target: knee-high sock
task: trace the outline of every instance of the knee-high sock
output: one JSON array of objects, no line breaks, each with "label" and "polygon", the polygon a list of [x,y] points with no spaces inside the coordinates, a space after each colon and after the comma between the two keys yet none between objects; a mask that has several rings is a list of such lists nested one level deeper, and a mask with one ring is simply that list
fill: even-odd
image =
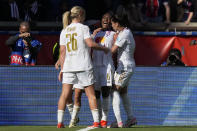
[{"label": "knee-high sock", "polygon": [[64,114],[64,110],[58,110],[57,112],[58,114],[57,115],[58,123],[63,123]]},{"label": "knee-high sock", "polygon": [[94,109],[92,110],[91,110],[94,122],[98,122],[99,124],[99,110],[98,109]]},{"label": "knee-high sock", "polygon": [[130,98],[129,98],[127,93],[123,94],[121,94],[121,96],[124,108],[127,115],[128,119],[132,119],[133,117],[133,113],[131,105]]},{"label": "knee-high sock", "polygon": [[67,104],[67,107],[71,117],[72,117],[73,107],[73,103],[71,104]]},{"label": "knee-high sock", "polygon": [[71,122],[75,122],[75,121],[78,116],[79,110],[80,112],[80,107],[75,105],[74,106],[72,114]]},{"label": "knee-high sock", "polygon": [[102,107],[102,119],[101,120],[107,121],[109,109],[110,103],[110,96],[103,98]]},{"label": "knee-high sock", "polygon": [[122,123],[121,113],[120,108],[120,95],[118,91],[113,91],[113,98],[112,103],[115,116],[118,124],[121,123]]}]

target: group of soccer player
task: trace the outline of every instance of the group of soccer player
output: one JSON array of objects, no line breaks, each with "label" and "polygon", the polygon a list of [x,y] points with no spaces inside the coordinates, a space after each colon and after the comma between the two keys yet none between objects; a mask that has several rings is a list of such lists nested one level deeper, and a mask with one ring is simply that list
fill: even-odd
[{"label": "group of soccer player", "polygon": [[[60,35],[60,56],[58,62],[60,63],[61,69],[59,76],[59,80],[62,81],[62,92],[59,99],[58,106],[58,123],[57,128],[64,128],[63,120],[66,104],[71,115],[71,120],[69,126],[70,128],[76,126],[76,123],[79,121],[78,114],[81,104],[81,95],[84,90],[89,100],[89,105],[91,110],[94,122],[90,128],[96,128],[100,127],[105,128],[107,127],[108,115],[110,104],[110,96],[112,96],[112,104],[115,116],[117,121],[113,124],[118,127],[130,127],[137,123],[136,119],[133,114],[129,97],[127,92],[130,79],[134,71],[135,67],[134,53],[135,49],[135,42],[132,34],[129,28],[127,28],[127,24],[126,15],[119,16],[109,13],[105,13],[102,18],[101,23],[102,27],[95,30],[92,35],[90,34],[89,27],[82,24],[85,19],[85,10],[79,6],[74,6],[71,10],[64,13],[63,18],[63,29]],[[124,125],[121,116],[120,104],[121,98],[123,103],[125,111],[128,118],[127,120]],[[115,69],[112,55],[117,52],[117,68]],[[74,107],[72,103],[72,95],[73,89],[74,88],[75,94]],[[101,102],[100,96],[103,97]],[[112,31],[111,25],[113,27]]]}]

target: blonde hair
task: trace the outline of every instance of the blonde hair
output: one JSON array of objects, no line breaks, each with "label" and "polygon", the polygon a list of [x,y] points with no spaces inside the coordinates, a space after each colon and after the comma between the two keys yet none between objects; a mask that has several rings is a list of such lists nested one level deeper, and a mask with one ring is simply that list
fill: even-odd
[{"label": "blonde hair", "polygon": [[78,6],[74,6],[70,11],[66,11],[63,15],[62,19],[63,25],[63,29],[65,29],[72,21],[72,19],[77,18],[80,20],[86,19],[85,18],[85,14],[86,16],[85,11],[82,7]]}]

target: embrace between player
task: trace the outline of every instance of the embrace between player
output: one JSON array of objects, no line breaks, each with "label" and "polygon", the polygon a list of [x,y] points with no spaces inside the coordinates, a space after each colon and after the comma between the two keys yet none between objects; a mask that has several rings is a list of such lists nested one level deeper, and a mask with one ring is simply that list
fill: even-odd
[{"label": "embrace between player", "polygon": [[[80,89],[78,93],[75,92],[75,95],[81,96],[81,89],[84,89],[89,101],[89,105],[93,116],[94,124],[90,127],[96,128],[101,126],[103,127],[107,127],[107,118],[109,109],[110,97],[111,88],[112,90],[112,100],[114,112],[117,120],[117,127],[129,127],[136,124],[136,120],[133,116],[130,103],[129,98],[127,94],[127,88],[135,67],[135,62],[133,56],[135,48],[135,42],[131,32],[128,28],[125,20],[125,16],[120,16],[122,17],[116,15],[111,18],[111,14],[109,13],[104,14],[102,21],[102,27],[94,31],[93,36],[93,40],[89,32],[89,28],[82,24],[85,19],[85,11],[82,7],[76,6],[69,11],[65,13],[63,19],[64,28],[61,33],[60,38],[60,56],[59,61],[61,65],[61,70],[59,76],[59,80],[62,81],[62,92],[58,104],[58,128],[63,128],[63,118],[65,106],[71,98],[72,101],[72,90],[74,83],[76,88],[79,87]],[[73,127],[75,125],[80,106],[79,100],[80,101],[79,97],[75,97],[79,101],[75,100],[75,105],[73,110],[72,115],[71,121],[69,127]],[[122,98],[123,104],[128,117],[128,120],[124,126],[120,114],[120,98]],[[117,64],[118,62],[117,68],[114,76],[114,66],[112,58],[112,53],[116,52],[118,53]],[[119,32],[117,39],[114,44],[114,38],[115,32],[112,31],[110,27],[111,23],[114,30]],[[100,94],[102,94],[103,100],[102,108],[99,103],[100,99]],[[90,52],[90,48],[94,49],[92,55],[93,57],[93,64],[92,64]],[[113,78],[115,86],[112,89]],[[94,89],[94,75],[96,80]],[[99,107],[101,112],[99,116]]]}]

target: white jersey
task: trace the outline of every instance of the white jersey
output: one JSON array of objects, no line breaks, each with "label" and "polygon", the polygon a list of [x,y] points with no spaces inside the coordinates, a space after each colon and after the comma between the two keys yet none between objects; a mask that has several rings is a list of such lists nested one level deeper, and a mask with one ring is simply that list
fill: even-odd
[{"label": "white jersey", "polygon": [[84,25],[80,23],[73,23],[69,25],[69,26],[62,30],[60,37],[60,45],[65,45],[66,47],[66,54],[64,63],[63,68],[63,72],[70,72],[85,71],[89,70],[93,68],[89,51],[90,50],[88,46],[86,44],[84,39],[91,38],[89,30],[89,27]]},{"label": "white jersey", "polygon": [[130,72],[132,72],[135,66],[134,54],[135,48],[135,41],[131,32],[128,28],[125,28],[124,30],[120,32],[116,40],[115,45],[117,45],[119,47],[118,50],[118,56],[117,61],[118,59],[118,64],[117,71],[122,71],[122,70]]},{"label": "white jersey", "polygon": [[[92,53],[93,59],[93,63],[94,67],[103,66],[107,67],[107,66],[111,65],[111,68],[114,68],[113,60],[112,58],[112,54],[110,53],[105,54],[103,51],[93,50],[93,55]],[[111,49],[113,42],[113,40],[115,32],[111,31],[101,31],[99,32],[98,32],[94,38],[95,42],[102,46],[106,47]]]}]

